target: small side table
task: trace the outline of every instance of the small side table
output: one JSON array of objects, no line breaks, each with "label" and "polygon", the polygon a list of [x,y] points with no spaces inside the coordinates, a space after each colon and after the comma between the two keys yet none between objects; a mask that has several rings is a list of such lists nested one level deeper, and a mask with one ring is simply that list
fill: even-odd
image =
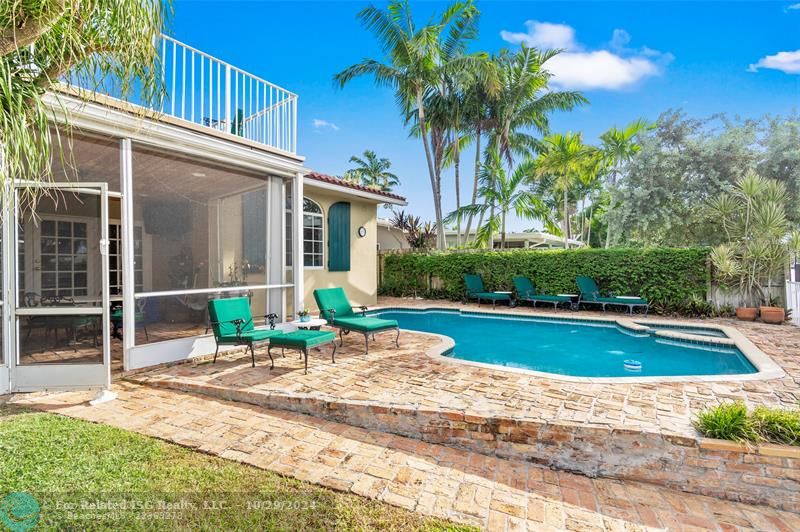
[{"label": "small side table", "polygon": [[320,330],[321,327],[327,324],[327,320],[319,318],[315,318],[308,321],[302,322],[299,319],[292,322],[291,323],[296,326],[300,329],[315,330]]},{"label": "small side table", "polygon": [[558,296],[565,297],[569,297],[571,301],[570,306],[570,310],[575,311],[579,310],[579,297],[581,297],[577,294],[557,294]]}]

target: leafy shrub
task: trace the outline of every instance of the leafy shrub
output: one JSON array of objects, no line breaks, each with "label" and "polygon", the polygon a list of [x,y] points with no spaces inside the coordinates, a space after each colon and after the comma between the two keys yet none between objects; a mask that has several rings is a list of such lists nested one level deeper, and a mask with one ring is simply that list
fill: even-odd
[{"label": "leafy shrub", "polygon": [[719,439],[746,442],[754,442],[760,439],[748,414],[746,405],[742,402],[738,402],[720,404],[700,412],[695,423],[696,428],[705,436]]},{"label": "leafy shrub", "polygon": [[774,443],[793,445],[800,446],[800,409],[791,409],[769,408],[761,406],[754,409],[751,417],[756,431],[764,440]]},{"label": "leafy shrub", "polygon": [[[462,299],[464,290],[463,277],[465,273],[480,273],[488,290],[509,290],[513,288],[512,278],[516,275],[528,275],[543,293],[577,293],[576,275],[588,275],[594,277],[603,292],[612,292],[618,295],[640,295],[650,300],[656,309],[663,309],[664,313],[681,312],[687,307],[697,307],[697,301],[704,301],[710,281],[710,270],[708,264],[708,248],[682,248],[620,249],[528,250],[391,254],[385,257],[380,294],[400,296],[419,295],[435,298]],[[702,315],[712,312],[703,306]]]}]

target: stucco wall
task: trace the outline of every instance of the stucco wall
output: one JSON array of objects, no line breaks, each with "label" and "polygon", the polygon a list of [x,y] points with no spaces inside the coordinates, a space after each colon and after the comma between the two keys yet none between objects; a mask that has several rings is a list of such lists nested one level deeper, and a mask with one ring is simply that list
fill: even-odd
[{"label": "stucco wall", "polygon": [[[315,315],[318,311],[313,296],[313,289],[340,286],[344,288],[353,305],[374,305],[377,301],[377,204],[341,194],[333,194],[306,185],[303,195],[313,200],[322,207],[324,219],[324,248],[323,269],[305,268],[304,282],[305,304]],[[351,204],[351,269],[347,272],[331,272],[327,271],[328,251],[328,212],[331,204],[344,200]],[[357,231],[360,226],[364,226],[367,230],[366,236],[362,238],[358,236]]]}]

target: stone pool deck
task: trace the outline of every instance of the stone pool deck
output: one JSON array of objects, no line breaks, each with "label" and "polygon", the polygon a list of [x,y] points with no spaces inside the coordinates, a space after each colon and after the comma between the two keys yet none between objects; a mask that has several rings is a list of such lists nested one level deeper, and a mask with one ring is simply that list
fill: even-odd
[{"label": "stone pool deck", "polygon": [[[725,320],[695,320],[700,326],[714,323],[735,327],[785,370],[784,377],[760,381],[717,382],[619,383],[574,382],[446,362],[426,353],[441,342],[438,337],[404,331],[399,350],[393,346],[393,335],[379,335],[366,357],[360,339],[350,336],[337,352],[337,363],[331,364],[326,351],[311,354],[308,375],[303,375],[302,363],[294,353],[278,359],[272,372],[264,355],[255,369],[240,353],[227,354],[215,364],[205,361],[151,370],[125,377],[140,384],[202,394],[271,408],[294,411],[352,425],[451,446],[496,457],[523,460],[593,476],[642,480],[684,490],[742,501],[772,504],[780,508],[800,511],[800,453],[772,456],[729,448],[701,439],[691,424],[697,411],[722,401],[741,400],[751,405],[796,406],[800,400],[800,328]],[[383,298],[380,306],[430,306],[478,309],[477,305]],[[553,314],[528,307],[511,309],[497,307],[497,313]],[[560,311],[557,315],[569,317],[574,314]],[[604,316],[582,311],[581,315]],[[480,311],[492,312],[485,304]]]}]

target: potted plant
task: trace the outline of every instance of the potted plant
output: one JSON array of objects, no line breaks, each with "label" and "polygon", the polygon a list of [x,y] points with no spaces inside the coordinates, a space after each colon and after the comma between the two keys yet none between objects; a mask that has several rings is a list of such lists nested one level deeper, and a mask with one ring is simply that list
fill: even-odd
[{"label": "potted plant", "polygon": [[761,306],[760,311],[760,315],[763,322],[773,324],[780,324],[784,322],[786,318],[786,313],[784,307],[779,306],[778,298],[770,297],[766,306]]},{"label": "potted plant", "polygon": [[306,322],[310,321],[310,312],[308,308],[304,307],[303,309],[298,312],[299,321],[302,322]]},{"label": "potted plant", "polygon": [[783,308],[770,306],[768,288],[784,271],[791,253],[800,249],[800,231],[791,232],[786,214],[787,192],[784,184],[775,180],[763,178],[754,172],[750,172],[736,182],[729,192],[724,192],[710,202],[710,212],[714,220],[720,223],[728,241],[713,249],[710,256],[720,281],[725,285],[738,291],[741,303],[736,309],[737,318],[750,321],[755,320],[761,310],[763,321],[778,319],[778,308],[783,315]]}]

